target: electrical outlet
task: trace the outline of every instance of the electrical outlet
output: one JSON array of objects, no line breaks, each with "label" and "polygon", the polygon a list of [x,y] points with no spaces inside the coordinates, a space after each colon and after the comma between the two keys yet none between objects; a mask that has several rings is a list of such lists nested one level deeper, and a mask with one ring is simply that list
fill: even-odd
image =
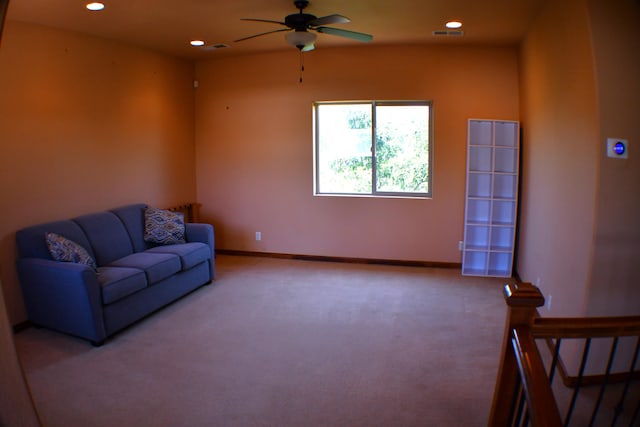
[{"label": "electrical outlet", "polygon": [[255,240],[257,241],[261,241],[262,239],[262,233],[259,231],[258,230],[255,234]]},{"label": "electrical outlet", "polygon": [[547,310],[551,310],[552,295],[550,294],[549,294],[546,301],[546,306]]},{"label": "electrical outlet", "polygon": [[458,250],[461,251],[463,250],[463,242],[461,239],[458,243]]}]

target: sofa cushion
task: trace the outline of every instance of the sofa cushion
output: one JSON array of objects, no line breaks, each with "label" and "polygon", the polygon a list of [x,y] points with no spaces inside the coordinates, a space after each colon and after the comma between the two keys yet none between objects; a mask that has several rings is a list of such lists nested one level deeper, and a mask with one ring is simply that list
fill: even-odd
[{"label": "sofa cushion", "polygon": [[107,305],[147,287],[147,281],[144,271],[139,269],[119,267],[100,267],[98,270],[99,274],[98,279],[101,289],[103,304]]},{"label": "sofa cushion", "polygon": [[85,248],[73,241],[55,233],[49,233],[45,233],[45,240],[50,253],[53,259],[57,261],[68,262],[72,262],[86,265],[95,270],[96,270],[97,266],[95,261]]},{"label": "sofa cushion", "polygon": [[149,285],[156,283],[180,271],[181,269],[181,263],[180,259],[177,255],[166,253],[153,253],[145,250],[144,252],[134,253],[112,262],[109,266],[116,267],[124,267],[140,269],[144,271]]},{"label": "sofa cushion", "polygon": [[144,240],[149,243],[160,244],[172,244],[185,243],[185,237],[184,215],[180,213],[171,212],[171,211],[148,207],[145,211],[145,225]]},{"label": "sofa cushion", "polygon": [[189,269],[202,262],[211,258],[211,251],[208,245],[200,242],[193,242],[181,244],[159,246],[148,250],[148,252],[157,253],[169,253],[174,254],[180,257],[183,271]]},{"label": "sofa cushion", "polygon": [[133,253],[133,249],[131,240],[125,227],[121,220],[114,214],[110,212],[99,212],[78,217],[73,220],[82,228],[90,242],[98,265],[103,266],[109,265],[113,261],[121,258]]},{"label": "sofa cushion", "polygon": [[134,204],[116,208],[111,210],[123,223],[128,232],[135,252],[141,252],[153,246],[152,245],[144,241],[144,212],[147,207],[147,204]]}]

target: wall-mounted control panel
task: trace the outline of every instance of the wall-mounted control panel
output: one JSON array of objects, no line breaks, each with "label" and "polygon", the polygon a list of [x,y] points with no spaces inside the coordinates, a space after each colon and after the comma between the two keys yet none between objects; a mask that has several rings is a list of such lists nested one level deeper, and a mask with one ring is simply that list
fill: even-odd
[{"label": "wall-mounted control panel", "polygon": [[628,141],[624,139],[614,138],[607,138],[607,156],[611,158],[615,158],[626,159],[628,158]]}]

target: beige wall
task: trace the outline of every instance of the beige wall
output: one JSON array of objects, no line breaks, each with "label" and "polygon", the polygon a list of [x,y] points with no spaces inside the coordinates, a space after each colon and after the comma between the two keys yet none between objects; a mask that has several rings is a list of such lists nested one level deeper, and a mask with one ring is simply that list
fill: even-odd
[{"label": "beige wall", "polygon": [[598,168],[598,121],[593,63],[586,7],[583,0],[569,0],[560,2],[549,2],[531,29],[521,48],[521,78],[523,149],[520,237],[517,269],[522,279],[539,285],[546,297],[551,296],[551,314],[583,315],[586,304],[586,294],[590,277]]},{"label": "beige wall", "polygon": [[14,233],[19,228],[41,222],[59,219],[134,202],[145,202],[160,206],[195,200],[195,188],[193,129],[193,64],[142,50],[97,39],[8,20],[5,28],[0,53],[0,146],[0,192],[3,202],[0,226],[0,261],[9,316],[13,324],[26,320],[14,266],[15,248]]},{"label": "beige wall", "polygon": [[0,426],[36,427],[41,425],[25,378],[14,346],[13,331],[7,315],[2,287],[0,282],[0,379]]},{"label": "beige wall", "polygon": [[[596,0],[572,0],[563,2],[549,2],[527,36],[521,51],[521,82],[524,162],[518,271],[522,279],[534,283],[540,278],[540,286],[547,297],[552,296],[550,315],[572,316],[640,314],[640,287],[636,278],[640,275],[640,166],[635,148],[640,140],[640,125],[636,116],[640,108],[640,57],[640,31],[637,25],[640,8],[633,0],[600,1]],[[630,159],[625,161],[605,158],[606,137],[628,138],[630,142]]]},{"label": "beige wall", "polygon": [[[468,118],[519,119],[517,52],[516,48],[380,47],[325,49],[319,47],[305,56],[304,83],[299,83],[299,55],[295,50],[244,57],[212,60],[198,63],[196,72],[200,85],[196,94],[196,165],[199,201],[203,204],[202,216],[216,226],[217,247],[227,249],[318,255],[451,262],[461,262],[457,244],[463,234],[466,148],[466,124]],[[432,99],[434,107],[434,161],[433,200],[424,200],[313,196],[312,101],[344,99]],[[262,231],[263,241],[255,242],[255,231]]]},{"label": "beige wall", "polygon": [[[635,0],[619,0],[604,2],[597,0],[588,0],[590,21],[593,37],[600,129],[598,147],[599,178],[597,200],[597,214],[591,287],[586,315],[640,315],[640,209],[640,96],[640,4]],[[605,156],[605,145],[607,137],[629,139],[630,148],[628,160],[610,159]]]}]

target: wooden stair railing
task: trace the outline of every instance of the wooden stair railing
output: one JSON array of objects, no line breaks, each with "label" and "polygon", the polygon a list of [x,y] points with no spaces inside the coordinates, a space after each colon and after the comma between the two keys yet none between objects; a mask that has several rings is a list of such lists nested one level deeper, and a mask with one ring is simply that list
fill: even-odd
[{"label": "wooden stair railing", "polygon": [[504,293],[508,308],[502,353],[489,421],[489,427],[501,427],[514,425],[513,419],[518,418],[515,398],[519,395],[520,390],[524,390],[531,425],[536,426],[554,427],[562,425],[560,416],[542,360],[531,332],[531,326],[537,314],[537,307],[544,305],[544,298],[538,289],[529,283],[505,284]]},{"label": "wooden stair railing", "polygon": [[[577,425],[640,426],[640,374],[637,370],[640,350],[640,316],[623,317],[557,318],[536,318],[532,327],[533,336],[547,344],[553,356],[549,372],[550,379],[558,372],[562,378],[566,390],[572,388],[571,397],[566,409],[564,425]],[[576,354],[579,367],[577,376],[570,376],[560,356],[560,347],[566,341],[582,343],[582,354]],[[599,345],[600,350],[608,350],[608,355],[603,351],[596,357],[598,367],[595,374],[587,375],[586,367],[590,361],[590,356]],[[579,409],[578,400],[582,390],[591,393],[592,405]],[[617,368],[627,370],[614,373],[614,363],[620,354],[627,365],[620,363]],[[615,399],[609,401],[609,406],[605,402],[608,395]],[[570,424],[576,418],[576,423]]]},{"label": "wooden stair railing", "polygon": [[[567,339],[617,338],[624,337],[637,337],[636,346],[640,345],[640,316],[629,316],[625,317],[602,317],[580,318],[535,318],[533,326],[533,333],[536,339],[545,339],[551,353],[555,353],[558,340]],[[579,383],[584,386],[601,384],[607,379],[611,382],[621,382],[626,381],[629,373],[611,373],[603,375],[586,375],[581,378],[570,375],[562,360],[558,360],[558,372],[565,386],[574,389]],[[631,376],[634,381],[640,379],[640,372],[633,370],[639,366],[633,366]],[[637,356],[631,359],[636,360]]]},{"label": "wooden stair railing", "polygon": [[[508,310],[502,353],[488,426],[492,427],[505,426],[569,426],[576,409],[576,401],[582,387],[598,384],[594,391],[597,397],[591,396],[595,402],[592,407],[584,408],[577,425],[602,425],[599,415],[607,387],[622,383],[610,408],[605,408],[603,415],[611,416],[611,420],[605,420],[608,425],[615,426],[620,421],[632,426],[640,426],[640,373],[638,368],[640,353],[640,316],[575,318],[541,318],[536,309],[544,304],[544,298],[537,288],[528,283],[507,284],[504,289]],[[603,375],[585,375],[585,369],[590,353],[591,341],[609,339],[611,344]],[[580,340],[584,341],[578,376],[570,377],[560,357],[560,345],[566,340]],[[573,388],[573,393],[562,420],[552,384],[556,371],[561,376],[565,387]],[[620,341],[625,338],[636,343],[631,348],[627,372],[612,373],[612,369]],[[548,347],[553,358],[547,368],[537,346],[540,341]]]},{"label": "wooden stair railing", "polygon": [[184,216],[184,221],[190,223],[196,223],[200,221],[199,212],[202,205],[199,203],[186,203],[184,204],[167,208],[169,211],[182,213]]}]

